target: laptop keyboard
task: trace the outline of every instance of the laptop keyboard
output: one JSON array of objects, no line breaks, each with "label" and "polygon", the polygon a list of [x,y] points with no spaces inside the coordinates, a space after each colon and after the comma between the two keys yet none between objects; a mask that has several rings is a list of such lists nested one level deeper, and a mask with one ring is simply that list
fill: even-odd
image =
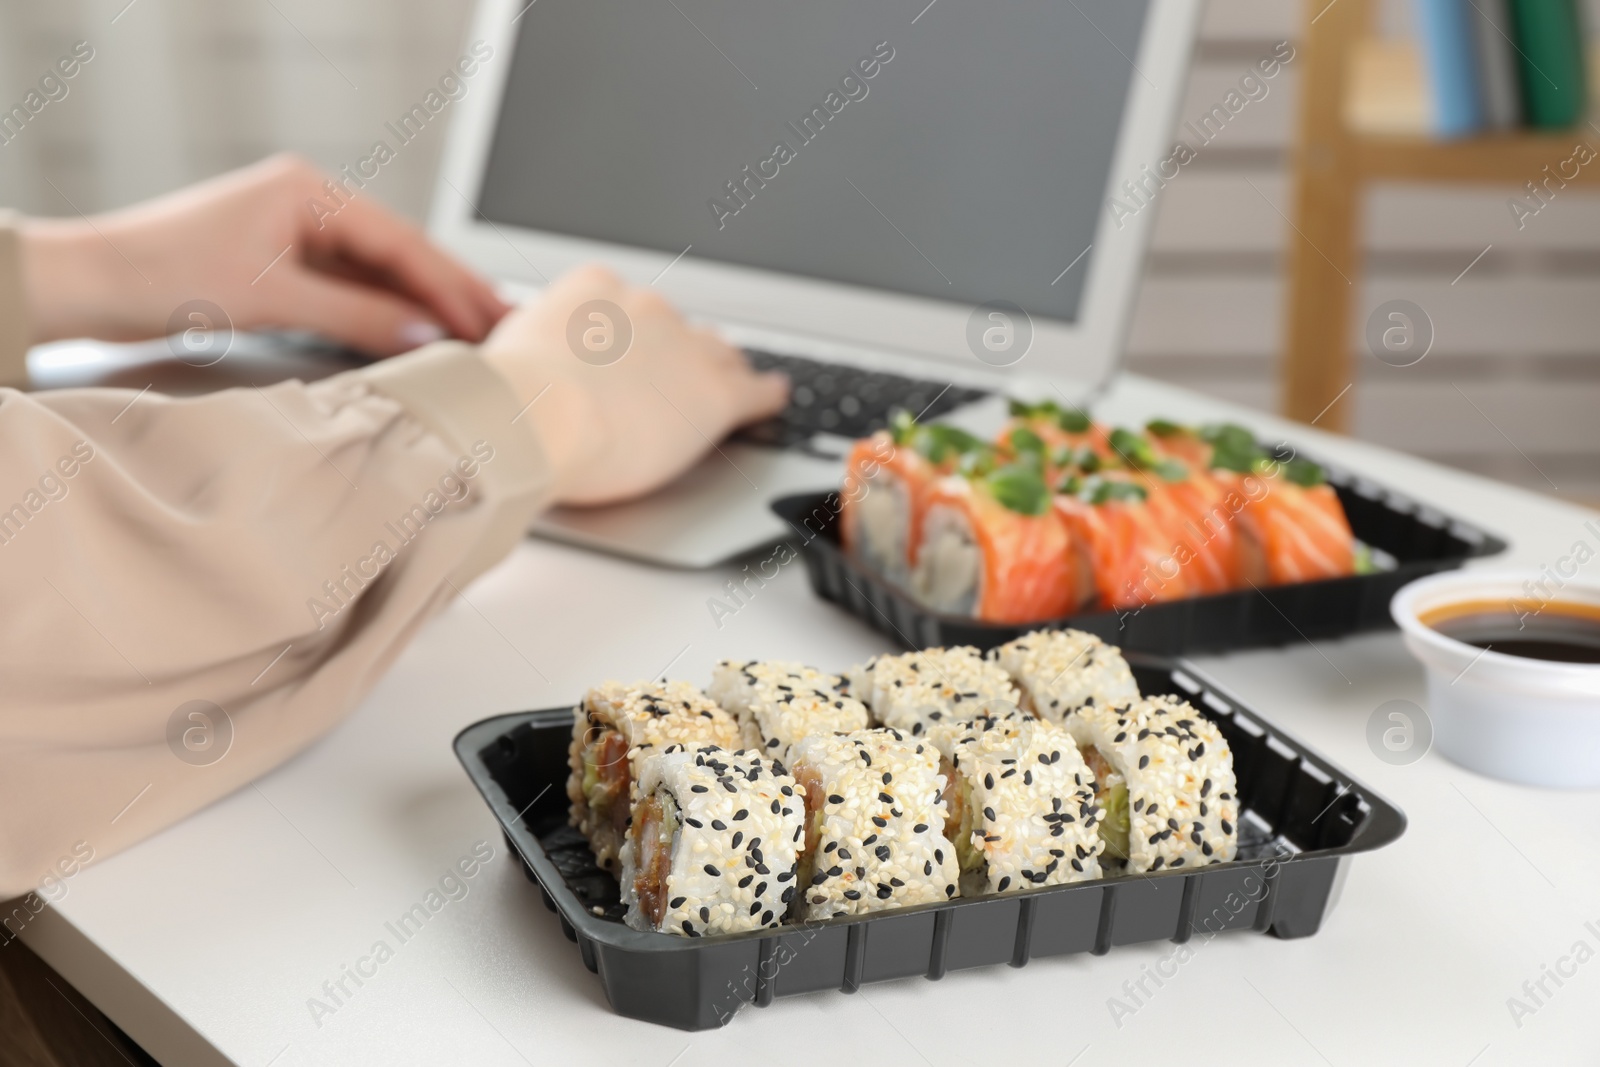
[{"label": "laptop keyboard", "polygon": [[785,373],[791,382],[790,404],[780,415],[740,430],[735,439],[781,448],[803,448],[816,433],[824,433],[859,439],[887,426],[893,412],[902,408],[925,421],[986,397],[985,392],[944,382],[917,379],[895,374],[747,348],[745,353],[752,366],[761,371],[776,370]]}]

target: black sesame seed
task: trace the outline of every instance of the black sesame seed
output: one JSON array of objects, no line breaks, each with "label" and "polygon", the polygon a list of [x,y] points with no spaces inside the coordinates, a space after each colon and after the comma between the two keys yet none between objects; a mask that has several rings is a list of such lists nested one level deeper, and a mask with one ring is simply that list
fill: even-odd
[{"label": "black sesame seed", "polygon": [[699,784],[691,786],[691,791],[697,793],[707,793],[709,788]]},{"label": "black sesame seed", "polygon": [[827,799],[830,804],[843,804],[845,799],[844,797],[838,794],[830,794]]},{"label": "black sesame seed", "polygon": [[1141,769],[1147,768],[1149,761],[1149,755],[1142,755],[1137,766]]},{"label": "black sesame seed", "polygon": [[721,873],[719,869],[712,864],[708,863],[703,867],[706,873],[714,877],[718,877]]},{"label": "black sesame seed", "polygon": [[1224,819],[1221,822],[1221,827],[1224,833],[1231,835],[1234,831],[1233,825],[1228,820]]},{"label": "black sesame seed", "polygon": [[994,786],[994,779],[992,774],[986,773],[984,780],[985,788],[993,790]]},{"label": "black sesame seed", "polygon": [[711,824],[713,829],[719,831],[725,831],[727,828],[726,824],[719,820],[714,819]]},{"label": "black sesame seed", "polygon": [[1079,859],[1075,858],[1070,861],[1072,867],[1079,872],[1083,872],[1084,868]]},{"label": "black sesame seed", "polygon": [[1011,882],[1011,878],[1008,876],[1003,876],[998,884],[997,889],[1002,892],[1008,888]]},{"label": "black sesame seed", "polygon": [[686,897],[682,896],[678,896],[669,902],[669,906],[675,909],[681,907],[686,901]]},{"label": "black sesame seed", "polygon": [[997,820],[997,816],[992,807],[986,806],[983,810],[986,819],[992,822]]},{"label": "black sesame seed", "polygon": [[887,899],[892,895],[893,889],[888,885],[880,883],[877,887],[876,894],[879,899]]}]

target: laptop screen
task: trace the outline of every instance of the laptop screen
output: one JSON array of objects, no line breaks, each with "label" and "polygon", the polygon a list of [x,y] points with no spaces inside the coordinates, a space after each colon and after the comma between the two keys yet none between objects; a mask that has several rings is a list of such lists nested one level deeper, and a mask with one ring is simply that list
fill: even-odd
[{"label": "laptop screen", "polygon": [[1149,0],[905,0],[867,5],[851,0],[540,0],[522,15],[477,207],[491,221],[726,262],[917,296],[976,304],[1000,298],[1040,316],[1076,322],[1122,119]]}]

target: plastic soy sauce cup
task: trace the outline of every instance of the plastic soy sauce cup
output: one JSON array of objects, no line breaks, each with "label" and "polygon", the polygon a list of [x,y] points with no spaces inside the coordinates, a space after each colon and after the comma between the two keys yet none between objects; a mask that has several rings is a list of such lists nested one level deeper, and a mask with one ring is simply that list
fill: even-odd
[{"label": "plastic soy sauce cup", "polygon": [[1600,787],[1600,586],[1572,581],[1555,590],[1546,577],[1529,573],[1460,571],[1428,577],[1401,588],[1389,605],[1407,647],[1425,666],[1435,747],[1448,759],[1470,770],[1514,783],[1563,788]]}]

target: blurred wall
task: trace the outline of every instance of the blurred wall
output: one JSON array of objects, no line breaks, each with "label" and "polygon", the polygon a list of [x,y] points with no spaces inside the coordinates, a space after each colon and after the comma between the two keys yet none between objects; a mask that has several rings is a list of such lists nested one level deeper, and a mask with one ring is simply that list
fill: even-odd
[{"label": "blurred wall", "polygon": [[[0,100],[8,110],[76,40],[87,40],[95,56],[68,85],[68,97],[47,105],[12,142],[0,146],[0,203],[38,214],[74,214],[124,205],[287,148],[330,168],[358,160],[383,133],[383,126],[420,98],[461,53],[471,12],[471,0],[132,0],[0,0]],[[443,125],[431,125],[371,182],[367,192],[415,217],[425,213],[443,135]]]},{"label": "blurred wall", "polygon": [[[0,147],[0,202],[41,214],[68,214],[124,204],[289,147],[332,169],[359,157],[392,119],[431,85],[463,46],[471,4],[452,0],[0,0],[0,101],[15,101],[78,38],[90,41],[96,56],[17,139]],[[1600,199],[1570,189],[1519,232],[1505,204],[1514,189],[1397,187],[1378,190],[1367,202],[1366,261],[1353,337],[1372,308],[1390,298],[1409,298],[1428,310],[1438,336],[1432,353],[1413,368],[1391,368],[1360,351],[1354,429],[1360,436],[1545,491],[1600,501]],[[1292,62],[1165,190],[1127,361],[1137,371],[1268,410],[1276,406],[1276,358],[1283,324],[1283,272],[1292,204],[1286,169],[1302,66]],[[1305,12],[1298,0],[1211,0],[1181,118],[1198,118],[1280,40],[1298,41]],[[416,218],[424,213],[444,130],[432,125],[370,185],[369,193]],[[1406,33],[1410,16],[1405,0],[1387,0],[1381,21],[1389,34]]]},{"label": "blurred wall", "polygon": [[[1566,189],[1520,231],[1506,203],[1519,187],[1397,185],[1378,188],[1366,200],[1365,265],[1351,330],[1357,368],[1353,434],[1534,489],[1600,503],[1600,205],[1600,194]],[[1268,410],[1277,406],[1276,355],[1283,337],[1286,249],[1297,237],[1284,217],[1293,215],[1292,189],[1286,166],[1298,116],[1300,65],[1297,60],[1272,82],[1268,98],[1249,104],[1166,190],[1130,342],[1129,369]],[[1281,39],[1297,40],[1307,13],[1300,0],[1210,0],[1182,117],[1195,118],[1217,103],[1248,65]],[[1363,346],[1364,321],[1382,302],[1407,298],[1425,309],[1435,326],[1435,348],[1417,365],[1401,369],[1382,364]],[[1406,0],[1385,0],[1377,28],[1385,36],[1409,35],[1412,13]],[[1600,148],[1600,129],[1583,126],[1572,134]],[[1590,2],[1589,26],[1600,26],[1600,6]]]}]

